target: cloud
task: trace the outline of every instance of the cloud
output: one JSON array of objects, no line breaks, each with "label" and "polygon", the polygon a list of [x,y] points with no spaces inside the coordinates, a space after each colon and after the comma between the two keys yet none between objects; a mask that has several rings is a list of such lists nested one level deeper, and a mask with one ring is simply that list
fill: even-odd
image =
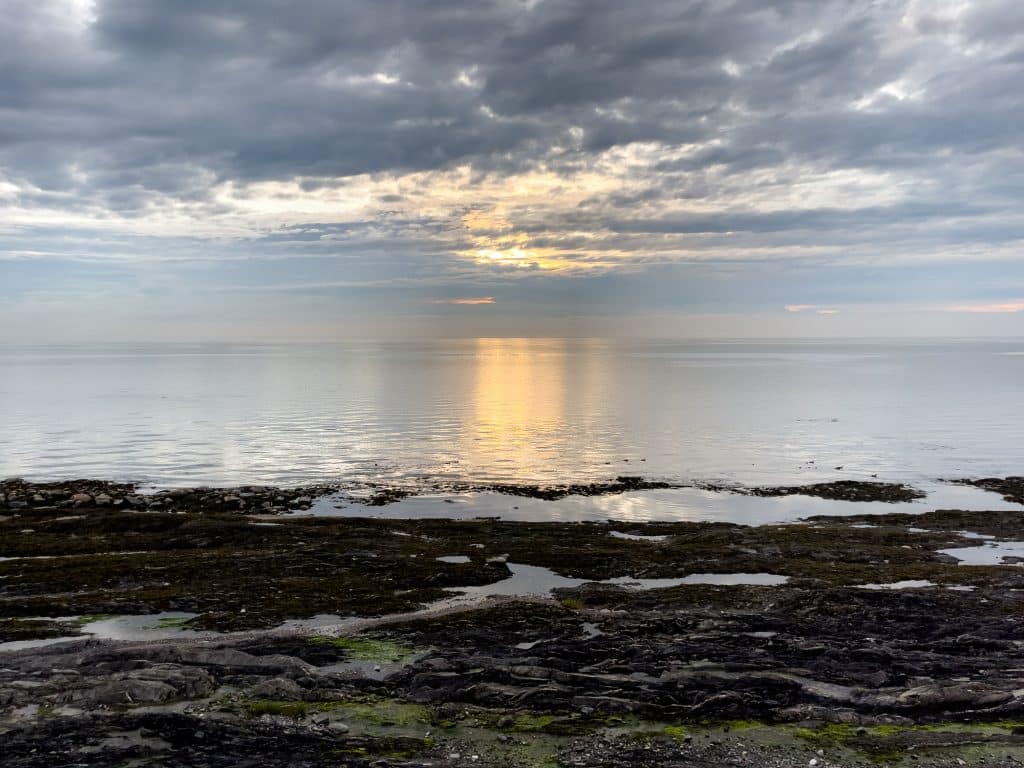
[{"label": "cloud", "polygon": [[[829,0],[711,1],[511,0],[408,2],[401,0],[254,0],[243,4],[190,0],[10,0],[0,21],[0,271],[27,259],[48,265],[50,281],[71,283],[70,262],[104,268],[116,261],[130,278],[193,264],[196,295],[209,283],[239,284],[242,262],[263,285],[373,285],[399,278],[414,305],[437,295],[498,296],[504,306],[530,307],[537,273],[559,282],[560,306],[589,304],[595,284],[609,303],[641,282],[678,308],[702,301],[695,286],[713,286],[717,304],[766,310],[789,299],[808,313],[877,299],[901,271],[925,264],[907,300],[954,307],[986,304],[997,291],[1024,291],[1018,263],[1024,246],[1024,154],[1020,151],[1024,109],[1024,38],[1013,33],[1021,4],[1003,0],[981,4]],[[689,281],[664,284],[662,276],[678,266]],[[11,279],[6,290],[25,300],[30,288]],[[1009,285],[989,283],[997,263]]]},{"label": "cloud", "polygon": [[458,305],[491,305],[496,303],[495,297],[465,297],[445,299],[436,299],[433,303],[437,304]]},{"label": "cloud", "polygon": [[795,314],[804,313],[812,313],[825,316],[839,314],[840,310],[833,307],[824,307],[813,304],[789,304],[784,307],[786,312]]},{"label": "cloud", "polygon": [[1007,301],[988,303],[966,304],[953,306],[947,311],[965,313],[980,313],[987,314],[1024,312],[1024,300],[1018,300],[1016,301]]}]

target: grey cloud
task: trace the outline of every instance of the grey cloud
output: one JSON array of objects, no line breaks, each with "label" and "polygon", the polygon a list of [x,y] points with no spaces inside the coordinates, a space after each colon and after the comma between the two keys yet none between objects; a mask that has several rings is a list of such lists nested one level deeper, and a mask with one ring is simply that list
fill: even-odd
[{"label": "grey cloud", "polygon": [[[183,206],[200,217],[230,216],[231,211],[211,195],[215,183],[298,179],[303,194],[333,189],[343,177],[372,173],[378,178],[470,166],[466,205],[480,181],[539,166],[566,177],[597,168],[605,151],[645,141],[667,152],[625,175],[624,188],[587,196],[574,211],[546,211],[543,202],[511,208],[506,216],[533,244],[578,253],[580,261],[617,249],[637,253],[637,264],[668,257],[682,240],[692,247],[826,249],[893,259],[905,251],[919,255],[961,244],[983,248],[1013,241],[1023,187],[1024,55],[1019,2],[976,3],[959,16],[916,13],[914,3],[835,0],[654,0],[637,4],[614,0],[503,0],[407,2],[400,0],[97,0],[92,21],[74,18],[59,0],[9,0],[0,21],[0,178],[17,184],[19,207],[142,220],[163,206]],[[137,254],[168,259],[304,257],[352,262],[371,257],[386,280],[401,268],[425,278],[503,280],[526,274],[510,266],[462,264],[451,253],[474,245],[459,223],[464,207],[434,218],[411,212],[418,190],[403,189],[375,199],[390,210],[369,220],[282,227],[241,242],[152,238],[46,229],[0,230],[0,256],[34,250],[75,259],[92,253],[126,260]],[[838,172],[890,174],[902,193],[897,203],[814,200],[764,212],[733,198],[774,186],[798,186],[808,175]],[[687,205],[716,213],[679,213]]]},{"label": "grey cloud", "polygon": [[[542,2],[530,7],[514,1],[485,3],[319,2],[171,2],[167,0],[99,0],[96,23],[80,37],[26,21],[31,5],[23,0],[2,35],[8,51],[3,87],[5,115],[0,163],[32,179],[53,176],[53,160],[38,162],[41,143],[60,144],[59,158],[98,168],[129,164],[144,176],[143,187],[166,192],[166,186],[144,158],[155,158],[158,165],[189,160],[225,178],[259,179],[437,168],[461,161],[490,166],[520,152],[519,163],[529,163],[563,140],[567,126],[581,125],[590,151],[639,140],[686,141],[705,139],[717,130],[706,118],[727,109],[727,102],[743,93],[721,68],[726,59],[763,55],[790,35],[790,2],[765,10],[759,4]],[[820,57],[819,69],[864,45],[863,39],[838,38],[801,55]],[[387,86],[369,80],[378,71],[402,80]],[[473,72],[479,88],[455,82],[461,72]],[[598,114],[606,108],[622,108],[627,120]],[[118,185],[116,174],[95,180],[98,186]],[[488,117],[480,108],[491,108],[499,119]],[[38,30],[25,40],[24,26]]]}]

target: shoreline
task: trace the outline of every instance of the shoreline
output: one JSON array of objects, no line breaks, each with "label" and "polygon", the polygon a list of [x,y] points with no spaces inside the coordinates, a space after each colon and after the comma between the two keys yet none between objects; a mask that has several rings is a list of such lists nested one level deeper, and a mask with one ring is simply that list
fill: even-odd
[{"label": "shoreline", "polygon": [[[17,477],[0,479],[0,513],[52,512],[57,509],[105,507],[143,511],[234,511],[250,514],[262,511],[272,514],[308,509],[314,500],[331,494],[368,506],[385,506],[407,498],[431,494],[474,494],[489,493],[546,501],[557,501],[572,496],[593,497],[652,490],[693,489],[716,493],[769,498],[803,496],[832,501],[900,503],[926,499],[929,494],[906,482],[843,479],[795,485],[748,485],[697,480],[673,481],[621,474],[607,480],[550,484],[454,481],[422,481],[418,483],[390,484],[367,481],[307,484],[289,486],[267,485],[152,487],[132,482],[85,479],[32,481]],[[1024,505],[1024,477],[982,478],[935,479],[935,485],[966,486],[1002,494],[1005,500]]]},{"label": "shoreline", "polygon": [[[0,735],[11,766],[238,765],[244,756],[260,755],[260,765],[766,766],[849,765],[1015,765],[1024,755],[1024,572],[1011,545],[1024,538],[1022,510],[904,513],[815,517],[796,523],[749,526],[718,522],[519,522],[509,520],[294,516],[261,512],[263,503],[285,507],[315,502],[310,489],[269,489],[246,499],[250,514],[226,507],[220,490],[157,495],[161,506],[137,510],[130,486],[89,481],[52,485],[4,481],[0,530],[0,641],[43,639],[117,616],[152,617],[128,640],[89,637],[20,651],[0,651]],[[977,480],[995,499],[1020,493],[1020,478]],[[604,483],[602,493],[645,492],[642,479]],[[814,492],[894,494],[893,488],[834,486]],[[153,628],[181,634],[146,640]],[[996,564],[971,564],[976,549]],[[160,624],[160,613],[192,614]],[[328,616],[288,629],[286,621]],[[189,638],[190,629],[228,633]],[[450,609],[424,613],[423,607],[447,602]]]}]

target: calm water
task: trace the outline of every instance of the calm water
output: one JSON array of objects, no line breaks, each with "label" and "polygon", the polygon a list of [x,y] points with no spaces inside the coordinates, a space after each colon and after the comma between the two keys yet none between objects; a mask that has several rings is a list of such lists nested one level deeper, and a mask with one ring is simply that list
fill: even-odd
[{"label": "calm water", "polygon": [[360,343],[308,346],[0,347],[0,476],[121,478],[162,485],[430,479],[561,482],[635,474],[676,480],[717,479],[748,483],[809,482],[848,476],[914,480],[1024,472],[1024,343],[649,342],[483,339],[418,343]]}]

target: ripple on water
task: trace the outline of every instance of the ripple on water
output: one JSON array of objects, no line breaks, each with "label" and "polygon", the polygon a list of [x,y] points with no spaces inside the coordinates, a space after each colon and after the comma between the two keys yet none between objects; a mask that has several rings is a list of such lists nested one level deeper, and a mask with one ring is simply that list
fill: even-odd
[{"label": "ripple on water", "polygon": [[684,466],[697,477],[720,478],[761,485],[823,481],[835,466],[863,477],[895,470],[911,481],[918,477],[999,476],[1011,473],[1024,460],[1018,392],[1004,383],[1024,377],[1024,358],[1001,342],[733,342],[484,338],[387,343],[365,342],[307,345],[152,345],[8,346],[1,349],[0,476],[129,478],[164,485],[306,484],[345,478],[412,482],[419,478],[543,483],[607,479],[622,469],[641,467],[651,476],[672,477]]}]

